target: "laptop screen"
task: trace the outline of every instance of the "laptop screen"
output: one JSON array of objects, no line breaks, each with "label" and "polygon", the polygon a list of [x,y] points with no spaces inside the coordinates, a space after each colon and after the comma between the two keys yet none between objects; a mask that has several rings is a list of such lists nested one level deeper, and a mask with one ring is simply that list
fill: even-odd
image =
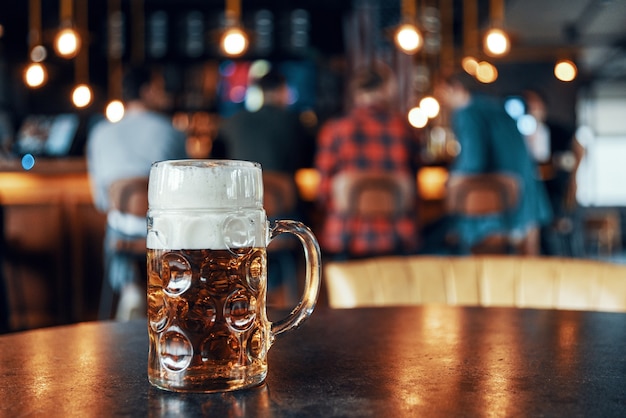
[{"label": "laptop screen", "polygon": [[69,155],[76,137],[79,126],[79,119],[78,115],[72,114],[60,114],[55,116],[41,115],[33,115],[26,118],[23,123],[17,135],[14,152],[21,155],[29,153],[34,155],[60,157]]}]

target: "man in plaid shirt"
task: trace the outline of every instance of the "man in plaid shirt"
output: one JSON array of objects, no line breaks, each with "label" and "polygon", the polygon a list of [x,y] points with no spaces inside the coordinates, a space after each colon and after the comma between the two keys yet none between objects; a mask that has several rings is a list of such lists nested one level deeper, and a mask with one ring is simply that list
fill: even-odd
[{"label": "man in plaid shirt", "polygon": [[325,213],[323,224],[318,234],[322,249],[327,255],[351,258],[391,254],[406,254],[416,252],[419,241],[416,210],[406,213],[397,221],[382,217],[364,219],[350,218],[338,212],[331,192],[333,177],[344,171],[371,170],[408,174],[415,180],[419,164],[420,146],[417,135],[408,124],[407,119],[393,110],[396,105],[395,85],[391,72],[378,69],[363,70],[353,78],[354,108],[344,117],[328,121],[319,132],[315,165],[321,175],[318,202]]}]

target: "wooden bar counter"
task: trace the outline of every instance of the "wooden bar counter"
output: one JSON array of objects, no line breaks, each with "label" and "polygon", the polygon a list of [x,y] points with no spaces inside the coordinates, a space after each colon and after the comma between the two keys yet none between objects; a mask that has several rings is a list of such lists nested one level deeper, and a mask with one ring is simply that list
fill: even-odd
[{"label": "wooden bar counter", "polygon": [[0,203],[4,217],[5,275],[10,298],[13,328],[20,329],[51,325],[89,319],[98,297],[97,292],[102,276],[102,244],[105,216],[94,209],[84,157],[63,159],[37,159],[31,171],[23,169],[20,160],[0,160]]}]

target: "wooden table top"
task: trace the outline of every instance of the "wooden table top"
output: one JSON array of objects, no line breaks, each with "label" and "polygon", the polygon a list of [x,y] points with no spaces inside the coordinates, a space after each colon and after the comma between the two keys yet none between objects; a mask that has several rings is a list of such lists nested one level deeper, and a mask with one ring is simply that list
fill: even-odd
[{"label": "wooden table top", "polygon": [[[320,308],[298,329],[279,336],[269,352],[269,372],[266,382],[258,388],[219,394],[184,394],[167,392],[151,387],[147,380],[147,324],[142,320],[124,323],[96,322],[35,330],[1,336],[0,416],[181,416],[340,417],[495,416],[527,416],[600,417],[623,416],[626,412],[626,314],[572,311],[434,306],[340,310]],[[285,313],[269,311],[269,319],[278,320]]]}]

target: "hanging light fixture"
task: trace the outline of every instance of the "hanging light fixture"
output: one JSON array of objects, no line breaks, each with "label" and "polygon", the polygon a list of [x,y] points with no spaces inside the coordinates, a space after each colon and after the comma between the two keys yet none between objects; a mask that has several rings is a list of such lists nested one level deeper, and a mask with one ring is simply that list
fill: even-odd
[{"label": "hanging light fixture", "polygon": [[485,52],[489,55],[494,56],[500,56],[505,55],[510,50],[510,44],[507,33],[502,30],[498,28],[491,28],[485,36],[484,41]]},{"label": "hanging light fixture", "polygon": [[477,0],[466,0],[463,4],[463,48],[464,56],[461,63],[463,70],[472,76],[476,76],[476,71],[478,67],[478,60],[476,57],[479,51],[478,27],[478,13]]},{"label": "hanging light fixture", "polygon": [[45,84],[47,80],[47,70],[43,63],[47,55],[47,51],[41,43],[41,4],[40,0],[29,0],[29,57],[31,62],[26,68],[24,72],[24,81],[26,85],[32,88],[38,88]]},{"label": "hanging light fixture", "polygon": [[225,21],[225,29],[222,35],[220,43],[221,49],[224,54],[231,57],[235,57],[243,55],[247,51],[249,44],[249,39],[241,24],[241,7],[240,0],[226,0]]},{"label": "hanging light fixture", "polygon": [[91,89],[89,85],[85,84],[78,84],[74,89],[72,93],[72,100],[75,106],[79,108],[83,108],[87,106],[92,102],[93,98],[93,94]]},{"label": "hanging light fixture", "polygon": [[576,78],[578,70],[576,65],[571,60],[563,59],[557,62],[554,68],[554,73],[557,79],[561,81],[568,82],[572,81]]},{"label": "hanging light fixture", "polygon": [[[93,100],[93,93],[90,85],[89,84],[89,65],[88,48],[84,47],[79,50],[75,62],[75,71],[77,84],[72,93],[72,101],[77,108],[83,108],[89,106]],[[80,28],[84,29],[84,33],[88,33],[88,0],[82,0],[78,3],[80,6],[77,17],[78,19],[77,24]]]},{"label": "hanging light fixture", "polygon": [[503,29],[504,23],[504,5],[503,0],[490,0],[490,14],[491,28],[486,33],[484,37],[484,49],[485,53],[491,56],[502,56],[508,53],[510,48],[510,41],[508,35]]},{"label": "hanging light fixture", "polygon": [[73,15],[73,0],[60,0],[60,29],[55,38],[54,43],[56,54],[64,58],[72,58],[76,56],[81,47],[81,38],[74,26]]},{"label": "hanging light fixture", "polygon": [[46,83],[47,79],[47,72],[45,67],[40,63],[35,62],[31,62],[27,67],[24,72],[24,80],[27,86],[34,88],[40,87]]},{"label": "hanging light fixture", "polygon": [[118,122],[123,118],[125,111],[125,107],[123,103],[120,99],[122,96],[122,76],[123,72],[122,65],[122,58],[124,50],[124,37],[123,33],[124,25],[124,21],[121,9],[121,0],[108,0],[108,32],[109,46],[107,51],[108,67],[108,90],[109,102],[105,109],[105,115],[108,120],[112,122]]},{"label": "hanging light fixture", "polygon": [[416,11],[415,0],[402,0],[402,19],[403,23],[399,25],[395,32],[394,37],[395,42],[399,49],[406,54],[412,55],[419,51],[423,44],[423,37],[416,24]]}]

